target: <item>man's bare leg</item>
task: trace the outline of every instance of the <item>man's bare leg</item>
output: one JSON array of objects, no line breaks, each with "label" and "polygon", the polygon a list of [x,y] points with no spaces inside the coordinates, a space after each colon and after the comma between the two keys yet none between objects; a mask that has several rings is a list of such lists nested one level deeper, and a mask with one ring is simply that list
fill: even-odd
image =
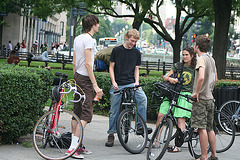
[{"label": "man's bare leg", "polygon": [[214,131],[213,130],[209,132],[208,133],[208,139],[210,146],[212,155],[211,153],[212,158],[213,157],[217,157],[216,152],[216,136]]},{"label": "man's bare leg", "polygon": [[206,129],[203,129],[199,128],[198,130],[200,142],[201,150],[201,157],[205,160],[207,160],[208,157],[207,156],[208,140],[208,135]]}]

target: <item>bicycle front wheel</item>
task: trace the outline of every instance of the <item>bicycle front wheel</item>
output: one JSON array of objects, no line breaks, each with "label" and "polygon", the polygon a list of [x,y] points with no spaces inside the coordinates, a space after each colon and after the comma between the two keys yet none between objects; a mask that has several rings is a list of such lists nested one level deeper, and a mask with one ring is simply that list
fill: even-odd
[{"label": "bicycle front wheel", "polygon": [[[56,110],[53,110],[48,112],[41,117],[36,124],[34,128],[33,135],[33,144],[35,148],[39,155],[46,159],[51,160],[58,160],[65,159],[71,156],[78,148],[79,147],[82,140],[83,130],[80,120],[75,114],[70,111],[63,109],[62,108],[60,112],[59,110],[58,124],[57,122],[54,128],[54,118],[56,115]],[[78,142],[78,147],[70,154],[66,154],[66,152],[70,146],[71,142],[71,134],[72,130],[71,126],[72,118],[74,118],[75,119],[80,130],[80,136]]]},{"label": "bicycle front wheel", "polygon": [[117,134],[120,142],[124,149],[131,153],[136,154],[140,153],[145,149],[147,141],[148,136],[146,124],[142,117],[137,113],[132,111],[134,110],[130,109],[124,109],[120,114],[117,121]]},{"label": "bicycle front wheel", "polygon": [[172,135],[173,129],[173,123],[171,119],[167,118],[160,123],[160,124],[155,131],[150,141],[149,146],[147,153],[147,160],[158,160],[162,158],[166,151],[170,141]]},{"label": "bicycle front wheel", "polygon": [[234,124],[236,130],[235,135],[240,135],[240,120],[237,118],[240,117],[240,111],[237,112],[239,113],[236,113],[237,111],[240,106],[240,101],[231,100],[226,102],[220,107],[220,113],[218,115],[218,121],[221,122],[220,125],[221,127],[226,133],[231,134],[232,134],[231,128],[226,128],[225,123],[224,124],[225,117],[222,116],[222,113],[226,113],[225,114]]},{"label": "bicycle front wheel", "polygon": [[199,135],[197,131],[198,130],[196,130],[193,128],[191,128],[189,132],[188,139],[189,137],[188,144],[188,148],[191,155],[196,159],[200,158],[201,154],[201,149]]}]

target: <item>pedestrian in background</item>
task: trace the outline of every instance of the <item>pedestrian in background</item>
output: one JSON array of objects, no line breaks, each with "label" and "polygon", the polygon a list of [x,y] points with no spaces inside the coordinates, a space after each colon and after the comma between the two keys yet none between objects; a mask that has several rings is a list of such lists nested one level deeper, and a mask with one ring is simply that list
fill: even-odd
[{"label": "pedestrian in background", "polygon": [[9,64],[13,64],[13,62],[16,66],[20,61],[20,60],[18,56],[16,56],[16,51],[14,50],[12,50],[10,56],[7,60],[8,65]]},{"label": "pedestrian in background", "polygon": [[33,51],[33,53],[37,53],[38,49],[38,41],[36,39],[35,41],[32,45]]},{"label": "pedestrian in background", "polygon": [[[201,157],[197,160],[218,160],[216,153],[216,138],[215,133],[213,130],[214,108],[214,98],[212,93],[214,88],[214,86],[217,80],[217,73],[214,59],[206,52],[210,49],[211,41],[209,37],[205,35],[198,35],[195,40],[194,51],[198,56],[197,64],[195,70],[195,79],[193,89],[193,93],[192,97],[197,98],[197,102],[193,103],[191,115],[191,127],[198,128],[201,150]],[[211,157],[207,158],[208,148],[209,143],[211,150]]]},{"label": "pedestrian in background", "polygon": [[20,51],[24,52],[22,53],[27,52],[26,45],[26,41],[24,39],[21,44],[21,46],[22,50]]},{"label": "pedestrian in background", "polygon": [[[80,119],[84,130],[87,123],[91,122],[93,114],[93,107],[94,91],[96,92],[97,98],[101,99],[103,95],[103,91],[99,88],[93,72],[94,58],[95,53],[96,55],[96,49],[94,45],[94,41],[92,37],[98,31],[99,27],[99,20],[96,16],[92,15],[88,15],[82,19],[82,25],[84,29],[84,33],[78,36],[74,40],[73,64],[73,69],[74,79],[79,86],[81,87],[85,94],[86,99],[83,105],[81,101],[77,103],[74,103],[74,112]],[[80,136],[80,131],[78,126],[76,120],[72,120],[72,140],[71,145],[67,152],[67,153],[71,153],[77,146],[77,142]],[[73,154],[73,157],[78,158],[85,158],[82,154],[86,153],[87,154],[92,153],[84,149],[85,148],[81,148]],[[75,100],[79,99],[79,95],[75,95]],[[82,93],[79,88],[78,89],[79,92]]]},{"label": "pedestrian in background", "polygon": [[9,41],[7,48],[7,49],[9,53],[13,50],[12,47],[11,41]]},{"label": "pedestrian in background", "polygon": [[16,50],[16,55],[19,56],[19,52],[20,48],[21,47],[19,41],[14,48],[15,52]]}]

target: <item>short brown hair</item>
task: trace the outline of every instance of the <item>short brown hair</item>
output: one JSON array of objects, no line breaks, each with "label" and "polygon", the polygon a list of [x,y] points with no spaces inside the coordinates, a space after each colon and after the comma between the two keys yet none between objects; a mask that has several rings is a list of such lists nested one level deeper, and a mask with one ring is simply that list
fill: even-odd
[{"label": "short brown hair", "polygon": [[200,35],[196,37],[195,41],[197,46],[199,46],[199,50],[202,52],[206,52],[210,49],[211,43],[211,42],[210,38],[206,35]]},{"label": "short brown hair", "polygon": [[93,26],[99,23],[99,20],[97,16],[93,15],[88,15],[82,19],[82,25],[85,33],[89,32],[91,30],[92,26]]},{"label": "short brown hair", "polygon": [[129,38],[133,37],[138,40],[140,39],[140,35],[138,30],[136,29],[130,29],[126,34],[127,37]]}]

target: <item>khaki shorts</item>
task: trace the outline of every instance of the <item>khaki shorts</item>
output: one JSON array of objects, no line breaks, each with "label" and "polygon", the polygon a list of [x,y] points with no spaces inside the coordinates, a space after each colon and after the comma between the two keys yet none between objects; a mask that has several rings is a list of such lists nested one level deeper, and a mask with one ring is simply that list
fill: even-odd
[{"label": "khaki shorts", "polygon": [[209,100],[204,100],[200,99],[199,102],[197,102],[193,103],[191,115],[191,127],[196,128],[206,129],[208,131],[212,131],[213,129],[214,111],[214,101],[213,99]]},{"label": "khaki shorts", "polygon": [[[74,113],[81,119],[79,120],[83,120],[89,123],[91,122],[93,115],[93,107],[94,91],[93,86],[89,77],[88,76],[84,76],[76,73],[75,72],[74,79],[78,85],[81,87],[85,94],[86,98],[86,99],[83,105],[82,104],[83,100],[77,103],[74,103]],[[75,95],[74,99],[77,100],[79,99],[79,95],[75,94]],[[81,90],[78,87],[78,92],[82,94],[83,94]]]}]

